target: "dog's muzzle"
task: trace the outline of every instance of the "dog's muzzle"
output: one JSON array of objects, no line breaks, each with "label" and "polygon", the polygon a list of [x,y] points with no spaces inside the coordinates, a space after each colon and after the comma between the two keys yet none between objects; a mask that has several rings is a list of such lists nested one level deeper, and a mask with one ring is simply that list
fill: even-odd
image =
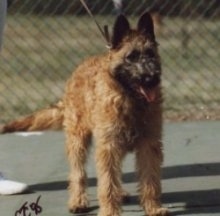
[{"label": "dog's muzzle", "polygon": [[155,101],[157,97],[156,92],[157,87],[160,83],[161,79],[161,70],[160,65],[156,64],[157,63],[153,61],[149,61],[147,62],[145,61],[142,65],[142,71],[143,69],[145,70],[140,72],[141,75],[136,79],[138,80],[134,81],[136,83],[135,88],[138,93],[149,103],[153,102]]}]

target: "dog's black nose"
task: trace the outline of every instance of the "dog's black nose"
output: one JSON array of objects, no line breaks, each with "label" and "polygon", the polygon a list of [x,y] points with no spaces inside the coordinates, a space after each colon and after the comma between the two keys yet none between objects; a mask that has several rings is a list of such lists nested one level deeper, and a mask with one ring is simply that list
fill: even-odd
[{"label": "dog's black nose", "polygon": [[148,88],[152,88],[157,86],[160,82],[160,75],[158,74],[147,74],[149,75],[145,75],[142,79],[142,85],[146,86]]}]

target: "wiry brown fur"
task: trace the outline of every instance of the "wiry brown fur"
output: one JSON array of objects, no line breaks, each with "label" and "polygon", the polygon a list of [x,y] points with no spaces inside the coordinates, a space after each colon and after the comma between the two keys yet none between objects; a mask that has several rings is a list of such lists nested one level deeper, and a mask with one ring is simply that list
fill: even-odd
[{"label": "wiry brown fur", "polygon": [[62,129],[63,119],[63,111],[64,111],[63,107],[63,103],[64,102],[60,101],[58,103],[50,107],[41,110],[34,113],[30,115],[13,121],[0,127],[0,133],[10,133],[18,131],[34,131],[51,129],[56,130]]},{"label": "wiry brown fur", "polygon": [[60,105],[54,111],[59,120],[48,124],[52,115],[48,109],[29,117],[5,126],[3,132],[8,132],[18,130],[32,130],[46,129],[52,126],[59,127],[62,122],[66,135],[66,148],[71,170],[69,178],[70,182],[69,187],[70,196],[69,201],[69,209],[73,212],[84,212],[88,206],[88,201],[86,191],[86,173],[84,167],[86,160],[91,136],[95,137],[96,149],[95,156],[96,160],[98,180],[98,195],[100,206],[99,216],[120,216],[123,191],[121,184],[121,162],[128,151],[133,151],[136,156],[136,166],[139,179],[138,189],[140,193],[140,201],[146,213],[151,216],[159,216],[168,215],[167,209],[161,207],[160,198],[161,194],[160,167],[163,159],[161,138],[162,128],[162,118],[160,76],[160,62],[151,19],[146,12],[139,20],[137,30],[131,30],[126,18],[121,15],[117,20],[113,29],[112,48],[109,53],[88,59],[77,68],[67,83],[64,96]]}]

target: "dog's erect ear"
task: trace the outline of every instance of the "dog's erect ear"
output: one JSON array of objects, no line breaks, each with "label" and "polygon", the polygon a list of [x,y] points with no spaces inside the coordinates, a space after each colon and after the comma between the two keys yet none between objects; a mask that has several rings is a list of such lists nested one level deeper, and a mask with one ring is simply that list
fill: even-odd
[{"label": "dog's erect ear", "polygon": [[139,19],[137,26],[138,31],[142,34],[146,35],[146,36],[151,38],[154,42],[155,40],[154,28],[153,21],[150,14],[147,12],[145,12]]},{"label": "dog's erect ear", "polygon": [[119,15],[116,20],[113,28],[112,40],[111,41],[112,45],[111,43],[113,49],[119,48],[118,47],[122,41],[125,36],[127,35],[130,30],[130,26],[128,21],[126,17],[123,15]]}]

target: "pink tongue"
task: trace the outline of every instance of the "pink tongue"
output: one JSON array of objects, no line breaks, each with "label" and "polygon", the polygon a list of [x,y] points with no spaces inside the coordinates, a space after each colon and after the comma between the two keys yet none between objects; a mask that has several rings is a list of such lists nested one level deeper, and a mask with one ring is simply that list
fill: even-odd
[{"label": "pink tongue", "polygon": [[139,91],[149,103],[154,101],[156,97],[155,90],[153,89],[149,90],[151,89],[146,89],[141,86],[139,87]]}]

